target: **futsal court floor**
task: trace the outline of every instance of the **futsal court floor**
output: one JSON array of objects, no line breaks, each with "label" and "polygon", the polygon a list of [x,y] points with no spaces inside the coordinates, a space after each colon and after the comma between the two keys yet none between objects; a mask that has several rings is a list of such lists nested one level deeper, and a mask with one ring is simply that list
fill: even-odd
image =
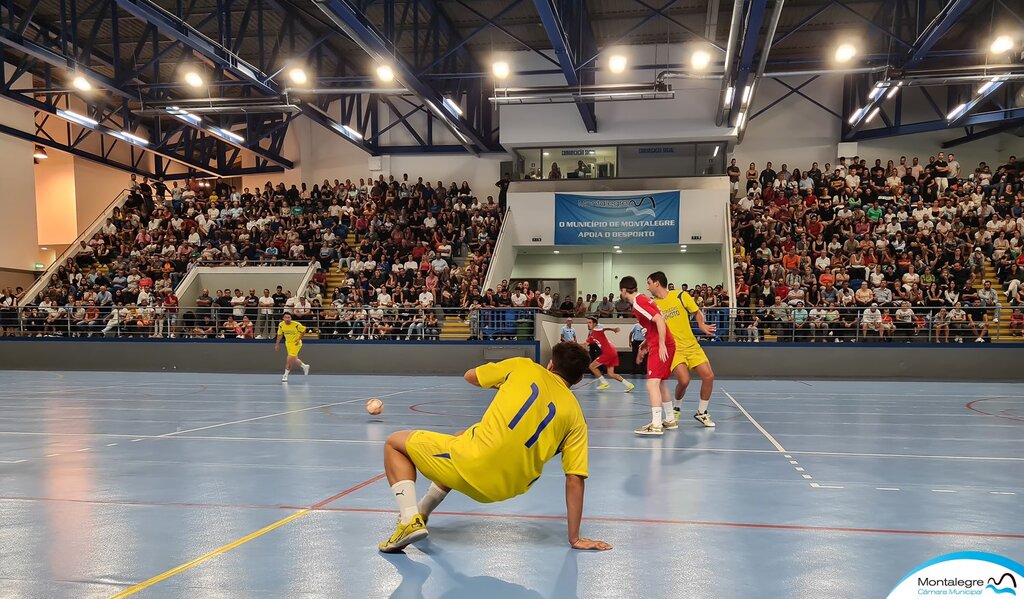
[{"label": "futsal court floor", "polygon": [[[590,477],[587,482],[583,534],[610,542],[615,548],[603,553],[577,552],[566,547],[563,476],[555,459],[529,493],[505,503],[482,505],[452,493],[430,520],[430,539],[401,555],[381,556],[375,545],[394,530],[395,507],[382,471],[382,441],[394,430],[420,428],[455,432],[478,419],[492,394],[452,377],[294,375],[287,385],[276,375],[143,374],[0,371],[0,597],[35,598],[147,597],[518,598],[884,597],[909,570],[935,556],[961,550],[985,550],[1020,560],[1024,555],[1024,396],[1019,385],[849,381],[719,381],[710,407],[719,427],[705,430],[690,418],[696,403],[688,397],[681,429],[659,438],[636,438],[631,431],[649,416],[644,392],[598,391],[591,385],[577,392],[590,426]],[[367,416],[362,404],[375,395],[386,403],[382,416]]]}]

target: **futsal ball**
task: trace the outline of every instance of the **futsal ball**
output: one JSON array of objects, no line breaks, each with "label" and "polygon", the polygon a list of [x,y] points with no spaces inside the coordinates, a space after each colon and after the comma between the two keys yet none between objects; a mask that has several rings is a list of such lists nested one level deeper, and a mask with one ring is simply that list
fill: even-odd
[{"label": "futsal ball", "polygon": [[367,412],[371,415],[378,415],[382,413],[383,407],[383,403],[380,399],[376,398],[370,398],[366,403],[365,408]]}]

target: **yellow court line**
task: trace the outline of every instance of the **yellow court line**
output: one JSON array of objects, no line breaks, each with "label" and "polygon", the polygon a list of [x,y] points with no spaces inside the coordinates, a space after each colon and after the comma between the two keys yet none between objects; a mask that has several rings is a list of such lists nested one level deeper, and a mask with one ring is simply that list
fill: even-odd
[{"label": "yellow court line", "polygon": [[133,595],[145,589],[235,548],[303,516],[313,511],[306,508],[245,536],[211,551],[195,559],[135,585],[111,597],[111,599],[118,599]]},{"label": "yellow court line", "polygon": [[359,484],[344,490],[311,506],[300,510],[288,516],[254,532],[211,551],[186,563],[139,583],[112,596],[111,599],[119,599],[133,595],[143,590],[246,543],[327,505],[341,498],[384,478],[385,474],[381,473]]}]

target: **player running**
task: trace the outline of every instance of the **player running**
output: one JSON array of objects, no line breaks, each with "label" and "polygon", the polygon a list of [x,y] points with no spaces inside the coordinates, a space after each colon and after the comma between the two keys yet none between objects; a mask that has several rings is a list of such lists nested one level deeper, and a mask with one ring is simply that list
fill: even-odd
[{"label": "player running", "polygon": [[[588,474],[588,428],[581,409],[570,387],[581,380],[589,362],[588,353],[576,343],[562,342],[553,347],[551,360],[546,369],[526,358],[515,358],[483,365],[466,372],[465,381],[480,387],[499,389],[479,422],[457,436],[424,430],[408,430],[392,433],[387,440],[384,452],[385,472],[399,508],[399,522],[393,535],[378,545],[380,552],[394,553],[429,536],[426,526],[429,515],[452,489],[482,503],[503,501],[526,492],[541,475],[544,464],[559,453],[566,478],[565,487],[569,546],[575,549],[602,550],[611,548],[610,544],[580,537],[585,478]],[[417,470],[432,482],[427,494],[417,504],[415,484]]]},{"label": "player running", "polygon": [[701,379],[700,401],[698,409],[693,418],[708,428],[716,426],[707,409],[713,389],[714,377],[709,360],[699,344],[690,324],[690,316],[694,315],[700,330],[706,335],[712,336],[716,333],[717,327],[706,323],[702,312],[687,291],[671,292],[667,289],[667,278],[664,272],[656,271],[647,278],[648,290],[655,298],[655,302],[664,316],[668,329],[675,341],[676,351],[671,363],[671,370],[677,380],[674,402],[674,416],[677,422],[680,416],[682,400],[690,380],[690,370],[694,370]]},{"label": "player running", "polygon": [[673,411],[673,406],[666,382],[670,375],[670,363],[675,351],[674,339],[668,332],[665,320],[658,307],[651,298],[638,293],[636,279],[630,275],[620,279],[620,294],[623,299],[632,303],[634,314],[646,332],[646,338],[640,348],[640,357],[647,353],[647,389],[650,401],[652,417],[651,423],[634,430],[635,434],[661,436],[664,429],[678,429],[678,424]]},{"label": "player running", "polygon": [[599,382],[597,390],[606,390],[611,387],[599,370],[600,366],[605,366],[609,377],[624,384],[626,394],[631,392],[636,388],[633,384],[625,380],[615,372],[615,368],[619,366],[620,362],[617,350],[607,338],[605,331],[612,331],[619,334],[620,329],[616,327],[603,327],[598,324],[598,319],[588,316],[587,325],[589,333],[584,348],[590,344],[596,344],[601,350],[600,356],[590,364],[589,369]]},{"label": "player running", "polygon": [[298,357],[302,347],[302,338],[307,329],[303,324],[293,320],[291,312],[284,312],[278,328],[275,344],[275,352],[279,350],[282,338],[284,337],[287,354],[285,368],[282,378],[282,382],[287,382],[290,371],[294,365],[301,367],[304,375],[309,375],[310,365],[303,363]]}]

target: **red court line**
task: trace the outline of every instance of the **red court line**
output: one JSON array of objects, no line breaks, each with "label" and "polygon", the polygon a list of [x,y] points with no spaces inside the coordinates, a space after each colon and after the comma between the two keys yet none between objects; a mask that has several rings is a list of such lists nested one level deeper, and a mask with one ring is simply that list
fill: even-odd
[{"label": "red court line", "polygon": [[[885,534],[1013,539],[1024,539],[1024,534],[886,529],[750,523],[684,520],[602,517],[588,516],[583,521],[634,524],[654,524],[774,530],[831,533]],[[55,502],[122,505],[152,507],[171,507],[225,509],[253,509],[302,510],[349,513],[394,514],[395,510],[377,508],[325,507],[328,503],[367,486],[381,479],[385,476],[382,474],[344,491],[333,497],[308,507],[287,505],[232,504],[172,502],[149,502],[128,500],[76,499],[0,496],[0,501]],[[564,521],[564,516],[555,515],[437,511],[432,515],[509,519],[546,520]]]},{"label": "red court line", "polygon": [[1018,421],[1024,421],[1024,418],[1016,416],[1010,415],[997,414],[985,411],[975,407],[976,403],[992,400],[1005,399],[1000,397],[990,397],[988,398],[983,398],[971,401],[964,405],[966,408],[981,414],[992,416],[999,418],[1008,419]]}]

